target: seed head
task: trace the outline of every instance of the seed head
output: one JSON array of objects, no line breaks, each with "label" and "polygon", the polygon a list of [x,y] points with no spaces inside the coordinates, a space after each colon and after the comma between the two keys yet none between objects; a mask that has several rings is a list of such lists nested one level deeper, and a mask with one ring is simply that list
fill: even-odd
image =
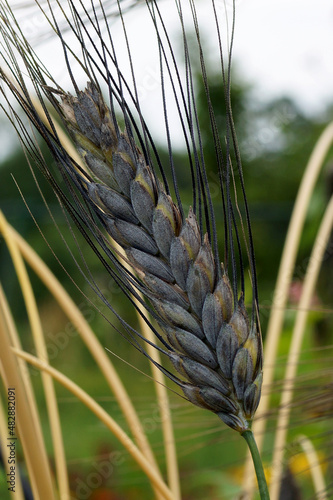
[{"label": "seed head", "polygon": [[222,274],[218,269],[207,233],[202,239],[196,216],[191,208],[186,219],[182,221],[180,211],[165,190],[161,183],[156,180],[151,167],[147,165],[141,152],[125,134],[120,132],[98,90],[93,84],[88,84],[87,89],[76,97],[63,95],[62,111],[69,131],[94,180],[86,183],[85,190],[92,206],[102,218],[107,232],[125,251],[128,260],[142,282],[142,286],[154,310],[169,349],[168,355],[176,371],[183,377],[179,382],[186,397],[194,404],[214,412],[229,426],[241,432],[247,429],[259,402],[262,377],[261,373],[262,359],[260,336],[255,324],[250,325],[242,296],[235,302],[229,279],[222,265]]}]

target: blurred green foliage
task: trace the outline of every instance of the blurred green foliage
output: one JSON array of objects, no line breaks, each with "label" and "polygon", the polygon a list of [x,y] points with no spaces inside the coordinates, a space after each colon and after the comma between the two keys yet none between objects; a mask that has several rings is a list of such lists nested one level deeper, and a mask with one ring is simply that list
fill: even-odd
[{"label": "blurred green foliage", "polygon": [[[328,120],[323,116],[306,116],[290,99],[282,98],[267,103],[254,100],[251,88],[236,80],[232,88],[232,107],[242,157],[247,195],[251,214],[257,265],[263,332],[266,326],[283,245],[293,205],[305,167],[315,143]],[[128,362],[147,372],[146,360],[127,344],[119,339],[119,334],[110,327],[91,304],[95,304],[109,317],[108,312],[87,284],[73,259],[74,255],[87,275],[91,274],[120,315],[134,325],[136,321],[134,312],[107,274],[94,253],[87,248],[87,244],[77,230],[72,231],[47,181],[37,172],[38,183],[52,214],[47,209],[21,151],[17,151],[0,166],[0,207],[10,222],[32,246],[58,277],[75,301],[83,309],[102,344],[113,349]],[[200,454],[185,452],[185,460],[181,458],[185,498],[209,498],[223,498],[223,494],[234,491],[235,484],[232,479],[220,475],[221,464],[225,461],[237,469],[242,448],[241,444],[235,444],[232,433],[219,433],[219,440],[212,438],[205,448],[198,446]],[[40,281],[31,274],[34,288],[44,321],[50,350],[58,348],[57,366],[82,385],[94,396],[101,398],[110,391],[95,375],[93,362],[87,350],[77,338],[70,340],[64,349],[60,348],[61,334],[69,325],[57,307],[48,308],[49,297]],[[89,413],[68,403],[68,396],[60,387],[59,392],[63,426],[67,431],[68,459],[97,454],[105,435],[105,429],[93,427],[95,420]],[[314,238],[332,188],[329,165],[323,172],[310,206],[297,263],[296,280],[303,280],[304,264],[310,254]],[[209,182],[216,211],[218,227],[223,222],[214,152],[203,85],[198,77],[196,86],[198,112]],[[18,324],[27,322],[23,302],[6,247],[0,238],[0,277]],[[137,372],[120,361],[117,368],[136,400],[143,417],[155,400],[145,377],[140,378],[140,395],[142,402],[138,402],[137,385]],[[189,416],[193,423],[176,422],[178,440],[186,445],[187,434],[192,447],[197,445],[192,432],[196,424],[201,432],[203,426],[219,426],[214,417],[195,408]],[[138,485],[135,468],[129,464],[126,456],[125,464],[116,469],[110,484],[118,484],[126,498],[136,498],[137,488],[132,492],[128,479],[129,470],[134,484]],[[324,271],[318,291],[318,304],[332,306],[332,251],[324,262]],[[174,154],[174,161],[185,203],[191,203],[191,186],[189,180],[187,156],[185,152]],[[225,131],[225,114],[220,103],[223,98],[220,83],[212,83],[210,89],[212,102],[222,138]],[[326,317],[314,315],[311,319],[311,328],[332,344],[331,324]],[[77,464],[71,471],[73,485],[76,478],[93,471],[90,463]],[[287,324],[280,354],[285,354],[291,329]],[[158,452],[162,436],[156,431],[150,435]],[[222,440],[230,439],[229,453],[220,455]],[[106,401],[105,407],[121,421],[114,404]],[[95,429],[86,433],[83,440],[77,425],[78,418],[82,429]],[[167,163],[168,152],[160,147],[161,158]],[[317,345],[314,336],[305,346],[310,349]],[[106,447],[108,452],[116,446],[111,439]],[[205,463],[203,475],[193,474]],[[42,145],[42,151],[48,162],[53,162]],[[32,217],[34,216],[45,238],[41,236]],[[119,328],[118,320],[111,316],[112,323]],[[29,349],[29,339],[24,339],[25,347]],[[211,75],[210,82],[220,80]],[[13,179],[17,181],[21,194]],[[40,387],[38,396],[42,399]],[[68,250],[65,240],[73,253]]]}]

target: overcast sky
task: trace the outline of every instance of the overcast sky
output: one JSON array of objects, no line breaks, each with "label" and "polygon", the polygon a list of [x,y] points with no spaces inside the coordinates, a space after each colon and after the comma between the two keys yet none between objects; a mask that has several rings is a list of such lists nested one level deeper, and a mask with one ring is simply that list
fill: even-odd
[{"label": "overcast sky", "polygon": [[[289,96],[296,100],[305,112],[310,113],[323,111],[328,103],[333,103],[333,0],[236,0],[236,28],[234,44],[233,60],[240,77],[254,86],[260,99],[266,100],[283,95]],[[151,36],[155,37],[143,23],[134,8],[125,18],[129,31],[133,36],[132,51],[136,66],[137,81],[143,106],[147,106],[146,117],[156,139],[166,136],[164,130],[160,128],[161,118],[156,112],[158,100],[161,94],[158,79],[159,68],[156,55],[152,50]],[[50,44],[44,45],[41,56],[63,88],[68,88],[70,83],[63,68],[63,55],[61,50],[55,51]],[[23,15],[22,21],[26,33],[35,37],[46,28],[47,24],[43,18],[28,11],[28,15]],[[204,20],[209,0],[197,2],[200,12],[200,21]],[[218,8],[219,16],[223,17],[225,9],[223,0],[215,0]],[[160,5],[167,17],[170,9],[168,0],[161,0]],[[207,20],[205,34],[208,39],[213,29]],[[232,0],[226,0],[227,10],[231,13]],[[119,60],[127,59],[125,54]],[[178,132],[175,126],[176,138]],[[13,4],[20,0],[13,0]]]},{"label": "overcast sky", "polygon": [[[333,103],[333,0],[236,0],[236,28],[234,41],[233,62],[241,78],[253,85],[260,100],[267,100],[285,95],[294,99],[307,114],[325,111],[327,105]],[[146,50],[144,58],[143,72],[138,81],[144,81],[146,71],[154,71],[154,61],[150,61]],[[196,3],[202,7],[201,21],[210,2],[207,0]],[[216,0],[221,18],[224,14],[223,0]],[[149,94],[149,99],[154,99],[154,92],[158,94],[158,89],[153,89]],[[205,35],[209,36],[214,31],[209,24]],[[231,15],[232,0],[226,0],[227,6]],[[139,38],[144,36],[141,30]]]},{"label": "overcast sky", "polygon": [[[298,100],[308,109],[320,109],[329,101],[333,101],[333,0],[236,0],[236,29],[234,45],[234,62],[242,76],[260,88],[260,95],[269,97],[286,93]],[[156,65],[156,54],[151,51],[152,44],[150,36],[155,36],[149,30],[150,20],[145,26],[137,14],[140,10],[135,10],[126,14],[125,19],[129,27],[128,31],[135,34],[135,43],[131,45],[135,60],[140,59],[140,53],[142,62],[136,68],[143,68],[142,79],[147,67],[153,73]],[[38,34],[41,29],[47,28],[47,24],[41,15],[31,15],[28,10],[29,15],[23,16],[22,21],[29,34]],[[211,4],[210,0],[196,1],[200,12],[200,22],[207,17],[207,36],[215,30],[209,24],[212,18],[205,15]],[[160,0],[159,4],[166,16],[170,11],[170,16],[174,15],[173,2],[168,0]],[[220,18],[224,16],[224,0],[215,0]],[[48,64],[55,60],[55,66],[61,69],[62,64],[57,64],[55,55],[47,52]],[[231,13],[232,0],[225,0],[229,13]],[[184,9],[188,3],[188,0],[183,0]],[[22,2],[20,0],[12,0],[13,4]],[[179,23],[175,23],[177,27],[179,32]],[[61,52],[58,57],[63,58]],[[87,0],[87,6],[91,2]]]},{"label": "overcast sky", "polygon": [[240,68],[246,78],[258,85],[261,95],[269,97],[284,94],[288,94],[302,104],[306,111],[323,109],[328,102],[333,102],[333,0],[239,0],[237,4],[237,25],[235,43],[234,60],[240,62]]}]

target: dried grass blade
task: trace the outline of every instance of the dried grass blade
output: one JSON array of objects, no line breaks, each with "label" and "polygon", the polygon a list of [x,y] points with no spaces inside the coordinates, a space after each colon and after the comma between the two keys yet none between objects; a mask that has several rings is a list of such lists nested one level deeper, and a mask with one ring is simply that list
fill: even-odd
[{"label": "dried grass blade", "polygon": [[24,258],[50,291],[66,315],[77,329],[83,341],[86,345],[94,358],[116,398],[120,407],[124,414],[133,435],[140,449],[162,479],[161,474],[139,418],[126,390],[121,381],[117,372],[105,351],[97,339],[84,317],[71,298],[45,264],[36,253],[20,235],[8,224],[8,230],[18,246]]},{"label": "dried grass blade", "polygon": [[[316,144],[306,167],[302,182],[300,186],[290,222],[284,247],[273,299],[273,305],[266,334],[264,354],[265,373],[263,391],[261,399],[253,425],[253,431],[257,437],[257,445],[260,453],[262,448],[265,434],[266,422],[265,415],[269,407],[270,391],[265,390],[273,384],[275,362],[278,345],[282,329],[289,287],[296,258],[297,251],[310,199],[325,158],[333,140],[333,123],[330,123],[324,130]],[[248,455],[244,473],[243,490],[249,493],[248,499],[251,500],[253,493],[253,487],[255,479],[252,469],[251,455]]]},{"label": "dried grass blade", "polygon": [[0,314],[0,344],[1,342],[0,356],[2,376],[7,387],[15,387],[16,398],[17,406],[21,409],[17,414],[17,424],[19,437],[22,444],[23,451],[33,494],[35,498],[46,498],[51,500],[55,500],[50,469],[44,443],[40,443],[36,431],[36,423],[33,418],[26,396],[21,373],[18,366],[17,360],[12,352],[9,337],[5,327],[3,316]]},{"label": "dried grass blade", "polygon": [[305,328],[310,306],[322,261],[333,226],[333,197],[332,197],[327,208],[318,231],[309,262],[308,268],[305,276],[303,290],[299,304],[288,357],[280,405],[280,409],[277,421],[278,426],[275,438],[274,451],[272,466],[274,472],[274,476],[271,486],[271,500],[278,500],[279,496],[281,479],[283,470],[283,462],[284,446],[286,441],[287,435],[290,411],[290,404],[292,399],[295,379],[301,347],[305,332]]},{"label": "dried grass blade", "polygon": [[[106,426],[117,438],[138,464],[143,471],[159,491],[165,500],[175,500],[170,490],[160,478],[155,469],[151,467],[151,463],[147,460],[134,443],[124,431],[101,406],[80,387],[63,374],[40,359],[23,351],[12,348],[13,353],[25,360],[40,370],[45,372],[51,376],[66,388],[89,408]],[[40,497],[43,498],[53,498],[51,497]]]},{"label": "dried grass blade", "polygon": [[[177,454],[173,427],[167,390],[165,383],[165,377],[163,374],[151,360],[161,365],[161,358],[159,353],[149,342],[147,345],[147,351],[150,357],[150,362],[161,418],[167,467],[168,479],[168,483],[175,500],[181,500],[181,494],[179,474]],[[137,307],[136,311],[141,331],[146,338],[154,345],[155,338],[153,333],[139,312],[140,311],[146,315],[148,315],[141,303],[137,299],[132,297]],[[121,247],[113,240],[112,244],[120,254],[126,258],[125,253]],[[130,268],[125,260],[125,267]],[[139,296],[143,298],[142,294],[138,292]]]},{"label": "dried grass blade", "polygon": [[[40,420],[35,397],[27,364],[23,360],[19,360],[19,366],[25,388],[25,391],[32,414],[33,418],[36,423],[36,431],[40,443],[43,443],[43,436],[41,430],[42,428]],[[7,300],[1,285],[0,286],[0,307],[9,336],[11,344],[18,349],[22,349],[20,340]]]},{"label": "dried grass blade", "polygon": [[[2,456],[4,457],[8,456],[7,440],[8,434],[8,426],[7,413],[5,416],[4,404],[3,406],[2,402],[0,398],[0,432],[1,442]],[[10,490],[10,498],[13,500],[25,500],[20,476],[18,472],[18,463],[16,463],[15,486],[14,491]],[[4,466],[6,474],[10,474],[10,466],[8,460],[4,460]]]},{"label": "dried grass blade", "polygon": [[317,500],[328,500],[328,496],[326,492],[326,486],[324,477],[318,455],[316,450],[313,444],[310,439],[303,435],[297,436],[297,440],[302,448],[307,458],[309,465]]},{"label": "dried grass blade", "polygon": [[[48,357],[43,331],[33,291],[23,259],[15,242],[7,228],[7,224],[3,214],[0,214],[0,231],[3,235],[12,259],[13,263],[20,285],[24,299],[34,342],[38,356],[47,361]],[[61,497],[65,500],[70,500],[70,493],[65,454],[59,414],[55,390],[52,379],[45,374],[42,374],[42,379],[50,426],[54,451],[55,464],[58,486]]]}]

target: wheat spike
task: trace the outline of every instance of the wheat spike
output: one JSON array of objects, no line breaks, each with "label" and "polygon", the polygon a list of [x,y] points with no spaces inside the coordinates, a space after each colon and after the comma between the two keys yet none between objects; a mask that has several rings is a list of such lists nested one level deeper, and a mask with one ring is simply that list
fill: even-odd
[{"label": "wheat spike", "polygon": [[84,187],[94,209],[102,220],[109,235],[124,248],[128,260],[142,281],[146,294],[157,314],[161,329],[170,348],[168,354],[175,368],[186,379],[180,384],[187,398],[194,404],[214,412],[229,426],[241,432],[247,430],[259,403],[262,377],[262,357],[260,336],[255,323],[251,326],[241,297],[235,308],[233,294],[227,274],[218,270],[207,234],[201,239],[197,218],[190,208],[187,219],[182,221],[179,209],[157,179],[131,137],[120,131],[95,84],[88,83],[87,90],[78,92],[76,97],[63,93],[61,108],[66,125],[78,150],[85,161],[93,177],[93,181],[85,180]]}]

